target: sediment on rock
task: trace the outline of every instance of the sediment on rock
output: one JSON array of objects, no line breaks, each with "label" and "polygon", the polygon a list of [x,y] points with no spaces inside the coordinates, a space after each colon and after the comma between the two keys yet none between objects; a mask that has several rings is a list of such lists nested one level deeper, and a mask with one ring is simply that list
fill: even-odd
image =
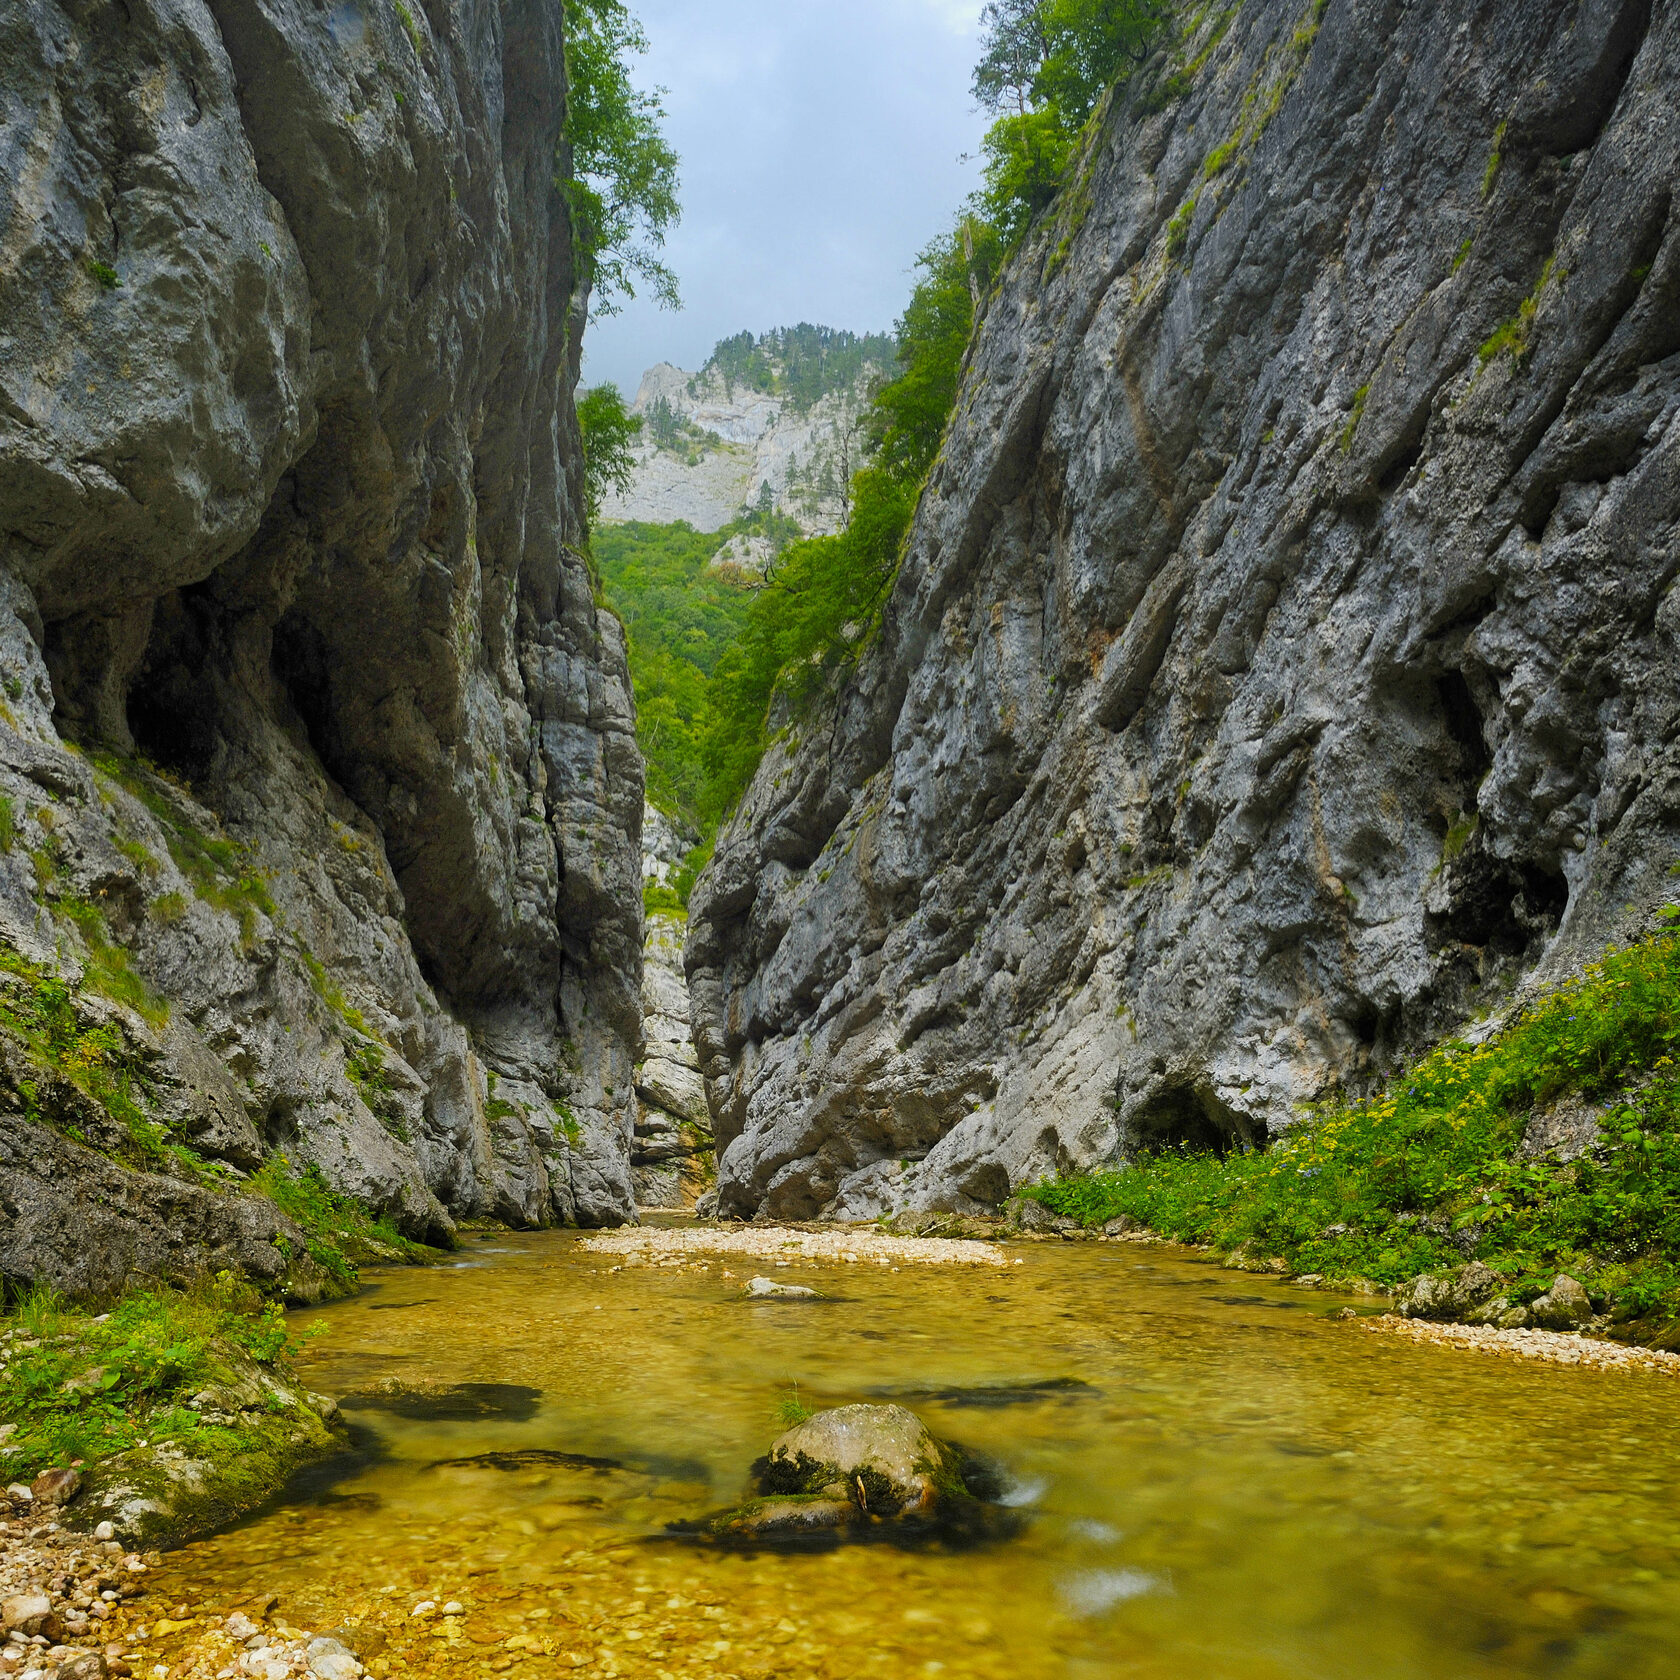
[{"label": "sediment on rock", "polygon": [[984,1211],[1039,1177],[1126,1160],[1144,1145],[1261,1143],[1310,1099],[1368,1078],[1521,984],[1559,977],[1645,924],[1680,853],[1680,719],[1672,533],[1680,514],[1679,16],[1639,0],[1521,0],[1488,13],[1461,1],[1423,9],[1265,2],[1215,19],[1104,110],[1062,193],[986,300],[947,441],[928,481],[878,637],[816,715],[773,745],[694,895],[685,964],[718,1145],[720,1211],[738,1216],[867,1218],[902,1208]]},{"label": "sediment on rock", "polygon": [[[436,13],[220,10],[125,18],[30,0],[0,22],[14,120],[0,132],[0,219],[11,231],[0,283],[0,947],[40,978],[109,1004],[141,1123],[234,1181],[277,1153],[420,1238],[446,1238],[456,1217],[601,1224],[628,1218],[642,931],[636,860],[643,791],[622,629],[597,603],[579,541],[579,443],[571,404],[585,306],[555,167],[566,89],[558,0]],[[39,1102],[41,1032],[0,1035],[0,1065],[19,1156],[63,1154],[41,1126],[107,1151],[84,1125],[90,1078],[70,1072]],[[47,1191],[16,1161],[0,1168],[0,1240],[7,1276],[73,1282],[56,1249],[21,1232],[16,1211]],[[234,1212],[180,1228],[177,1257],[217,1265]],[[65,1029],[102,1056],[98,1022]],[[151,1264],[142,1219],[128,1259]],[[111,1204],[152,1194],[137,1178]]]}]

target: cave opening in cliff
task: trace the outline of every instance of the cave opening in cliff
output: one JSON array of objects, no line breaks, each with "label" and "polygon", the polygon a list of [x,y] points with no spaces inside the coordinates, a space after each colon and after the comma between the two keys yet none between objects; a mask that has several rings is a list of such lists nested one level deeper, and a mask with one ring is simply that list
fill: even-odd
[{"label": "cave opening in cliff", "polygon": [[171,592],[156,603],[146,649],[126,698],[126,720],[136,751],[156,764],[194,784],[203,780],[212,766],[220,733],[217,685],[211,667],[216,641],[214,604],[201,586]]},{"label": "cave opening in cliff", "polygon": [[1180,1084],[1161,1089],[1129,1117],[1126,1126],[1126,1153],[1132,1155],[1151,1154],[1173,1149],[1223,1156],[1236,1147],[1264,1145],[1265,1135],[1255,1136],[1248,1124],[1207,1091]]}]

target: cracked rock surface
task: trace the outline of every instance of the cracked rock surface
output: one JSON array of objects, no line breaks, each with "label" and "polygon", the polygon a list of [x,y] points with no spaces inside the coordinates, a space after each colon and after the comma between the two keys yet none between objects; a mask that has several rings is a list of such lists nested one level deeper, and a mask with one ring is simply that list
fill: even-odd
[{"label": "cracked rock surface", "polygon": [[1105,111],[1060,200],[987,298],[948,441],[931,474],[880,633],[822,712],[769,753],[694,898],[686,957],[695,1032],[716,1127],[722,1212],[784,1218],[992,1208],[1025,1180],[1119,1160],[1145,1141],[1260,1140],[1312,1099],[1646,926],[1680,850],[1675,574],[1680,562],[1680,14],[1635,0],[1512,0],[1497,6],[1334,0],[1325,10],[1265,0],[1241,10],[1198,70],[1199,36]]},{"label": "cracked rock surface", "polygon": [[[403,8],[178,0],[140,11],[21,0],[0,24],[0,649],[1,943],[92,996],[100,946],[119,948],[168,1021],[117,1004],[115,1020],[152,1119],[205,1158],[245,1174],[278,1151],[424,1237],[465,1216],[604,1224],[634,1216],[629,1164],[640,1009],[639,839],[642,785],[622,630],[596,603],[578,539],[580,451],[571,401],[585,307],[554,167],[566,95],[559,0]],[[47,1160],[67,1117],[27,1104],[10,1076],[0,1174],[0,1272],[59,1278],[60,1260],[20,1230],[32,1128]],[[227,1218],[192,1215],[168,1269],[190,1269],[229,1238]],[[103,1286],[138,1263],[87,1211]]]}]

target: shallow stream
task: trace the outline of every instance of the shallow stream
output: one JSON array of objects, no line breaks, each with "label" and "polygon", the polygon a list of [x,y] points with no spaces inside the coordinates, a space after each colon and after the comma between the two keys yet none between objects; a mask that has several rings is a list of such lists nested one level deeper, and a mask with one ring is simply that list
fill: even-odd
[{"label": "shallow stream", "polygon": [[[276,1592],[284,1620],[343,1633],[379,1674],[811,1677],[1135,1677],[1139,1680],[1469,1680],[1485,1676],[1671,1677],[1680,1672],[1680,1469],[1673,1432],[1680,1385],[1659,1375],[1535,1367],[1391,1338],[1330,1316],[1342,1301],[1222,1270],[1169,1249],[1051,1243],[1011,1247],[1008,1268],[792,1265],[775,1276],[815,1286],[832,1300],[746,1302],[738,1292],[754,1266],[735,1257],[681,1270],[620,1265],[564,1232],[475,1239],[452,1269],[372,1273],[367,1294],[296,1318],[326,1328],[303,1357],[312,1386],[341,1395],[388,1386],[486,1385],[439,1399],[376,1396],[350,1411],[367,1458],[238,1529],[170,1556],[154,1599],[204,1613]],[[773,1409],[792,1383],[812,1407],[890,1395],[917,1410],[934,1430],[1000,1459],[1027,1524],[1019,1538],[961,1554],[856,1546],[807,1555],[721,1553],[667,1537],[666,1522],[736,1501],[750,1465],[779,1430]],[[411,1615],[421,1600],[464,1605],[461,1616]]]}]

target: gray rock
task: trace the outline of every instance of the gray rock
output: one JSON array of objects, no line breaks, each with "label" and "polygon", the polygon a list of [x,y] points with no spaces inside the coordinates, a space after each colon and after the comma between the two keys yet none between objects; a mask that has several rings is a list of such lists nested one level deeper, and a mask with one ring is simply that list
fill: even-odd
[{"label": "gray rock", "polygon": [[1518,1153],[1527,1160],[1550,1155],[1563,1162],[1575,1160],[1588,1153],[1597,1145],[1605,1109],[1573,1095],[1536,1109],[1528,1119]]},{"label": "gray rock", "polygon": [[1560,1274],[1547,1292],[1538,1297],[1529,1304],[1528,1313],[1531,1322],[1543,1328],[1555,1330],[1577,1330],[1590,1321],[1594,1315],[1592,1304],[1583,1286],[1568,1274]]},{"label": "gray rock", "polygon": [[693,897],[685,961],[727,1215],[868,1218],[900,1207],[983,1211],[1043,1175],[1122,1163],[1148,1142],[1254,1142],[1291,1124],[1300,1103],[1382,1069],[1515,987],[1546,983],[1647,925],[1680,850],[1680,594],[1670,587],[1680,485],[1680,245],[1671,189],[1680,165],[1680,14],[1636,0],[1512,0],[1504,6],[1330,7],[1305,30],[1296,4],[1244,6],[1181,96],[1142,79],[1103,116],[1061,202],[1032,233],[986,301],[950,434],[928,481],[878,634],[814,717],[770,750]]},{"label": "gray rock", "polygon": [[745,1287],[744,1293],[751,1298],[804,1299],[818,1299],[818,1292],[812,1288],[778,1281],[767,1277],[752,1277]]},{"label": "gray rock", "polygon": [[1455,1322],[1468,1318],[1495,1294],[1499,1283],[1498,1275],[1481,1262],[1473,1262],[1452,1272],[1420,1275],[1396,1293],[1395,1310],[1402,1316],[1442,1322]]},{"label": "gray rock", "polygon": [[[76,978],[94,959],[84,902],[139,980],[170,1007],[167,1029],[116,1010],[137,1051],[146,1117],[201,1154],[245,1173],[279,1151],[412,1233],[444,1240],[458,1215],[602,1224],[630,1218],[641,933],[637,856],[643,785],[621,626],[597,606],[579,542],[579,447],[572,405],[585,305],[553,165],[566,99],[560,7],[548,0],[404,13],[294,6],[74,14],[53,0],[20,0],[0,23],[14,121],[0,130],[0,392],[0,786],[20,832],[0,858],[0,941]],[[77,1228],[109,1250],[92,1258],[47,1228],[68,1189],[23,1152],[0,1173],[7,1266],[57,1282],[156,1262],[164,1224],[141,1216],[157,1176],[135,1179]],[[193,1214],[166,1243],[172,1272],[248,1216]]]}]

